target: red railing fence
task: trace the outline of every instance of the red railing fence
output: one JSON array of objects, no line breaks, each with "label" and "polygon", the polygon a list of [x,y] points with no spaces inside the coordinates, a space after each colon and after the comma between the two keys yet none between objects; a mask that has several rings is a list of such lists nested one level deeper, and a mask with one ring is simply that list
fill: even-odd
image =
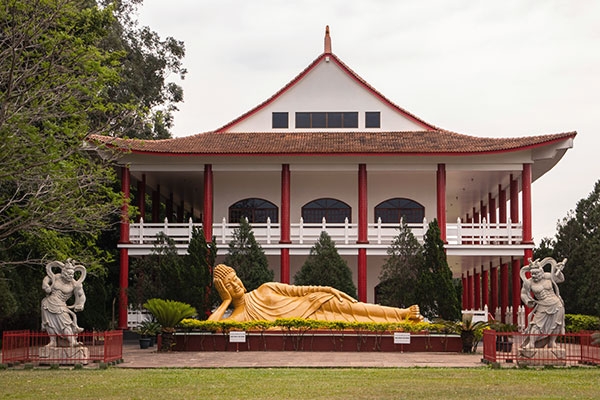
[{"label": "red railing fence", "polygon": [[[483,360],[490,363],[505,362],[528,366],[546,366],[600,365],[600,346],[592,344],[591,332],[570,333],[554,335],[534,335],[518,332],[499,332],[492,330],[485,330],[483,337]],[[553,347],[544,347],[538,348],[527,346],[527,341],[532,342],[544,338],[554,343]]]},{"label": "red railing fence", "polygon": [[70,364],[87,364],[97,362],[107,363],[122,360],[123,338],[123,332],[119,330],[105,331],[83,332],[76,335],[77,346],[67,346],[68,338],[62,337],[56,337],[58,346],[49,346],[50,337],[46,332],[23,331],[4,331],[2,337],[2,364],[19,363],[31,363],[35,365]]}]

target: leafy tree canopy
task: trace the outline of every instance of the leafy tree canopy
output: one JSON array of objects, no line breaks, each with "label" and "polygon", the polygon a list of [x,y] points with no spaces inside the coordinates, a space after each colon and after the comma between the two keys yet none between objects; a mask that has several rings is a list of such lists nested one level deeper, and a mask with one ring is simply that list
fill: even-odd
[{"label": "leafy tree canopy", "polygon": [[255,238],[251,226],[246,218],[241,218],[239,227],[234,230],[232,240],[229,244],[228,254],[225,260],[225,264],[235,269],[238,276],[241,280],[248,291],[254,290],[264,283],[273,281],[274,277],[273,271],[268,268],[268,260],[262,248]]},{"label": "leafy tree canopy", "polygon": [[535,259],[550,256],[558,260],[568,259],[566,266],[563,271],[566,280],[559,285],[561,296],[564,300],[566,311],[572,314],[583,314],[600,316],[600,288],[598,284],[600,280],[600,211],[600,180],[595,183],[593,190],[588,196],[578,202],[574,211],[570,211],[566,217],[557,224],[557,232],[554,239],[544,238],[534,253]]},{"label": "leafy tree canopy", "polygon": [[356,298],[356,287],[353,282],[352,277],[352,273],[345,260],[339,254],[330,236],[324,230],[311,250],[308,258],[301,268],[294,277],[294,283],[297,285],[311,285],[330,286],[344,292],[354,298]]}]

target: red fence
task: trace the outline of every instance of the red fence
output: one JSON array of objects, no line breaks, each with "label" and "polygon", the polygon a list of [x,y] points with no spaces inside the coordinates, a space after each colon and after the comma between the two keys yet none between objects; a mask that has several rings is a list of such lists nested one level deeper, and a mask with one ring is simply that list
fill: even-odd
[{"label": "red fence", "polygon": [[[600,346],[592,344],[591,332],[571,333],[559,335],[532,335],[516,332],[498,332],[491,330],[484,330],[483,343],[484,360],[491,363],[502,362],[510,363],[515,362],[520,365],[530,365],[537,366],[552,365],[556,366],[586,364],[591,365],[600,365]],[[554,342],[553,347],[536,348],[527,346],[527,340],[533,342],[545,338]]]},{"label": "red fence", "polygon": [[44,332],[22,331],[4,331],[2,338],[2,364],[14,363],[53,364],[87,364],[91,362],[112,362],[122,359],[123,331],[85,332],[76,335],[77,346],[67,346],[68,338],[57,337],[57,346],[50,346],[50,336]]}]

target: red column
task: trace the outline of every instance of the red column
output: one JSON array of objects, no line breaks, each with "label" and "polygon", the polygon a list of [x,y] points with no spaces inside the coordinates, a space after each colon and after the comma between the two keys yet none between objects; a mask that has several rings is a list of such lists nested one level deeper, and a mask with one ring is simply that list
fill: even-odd
[{"label": "red column", "polygon": [[498,270],[497,266],[493,266],[493,262],[490,262],[490,281],[491,291],[490,289],[491,294],[490,311],[495,315],[496,310],[498,306]]},{"label": "red column", "polygon": [[462,277],[462,309],[464,310],[468,309],[467,298],[467,292],[468,286],[467,288],[468,283],[467,278],[463,272]]},{"label": "red column", "polygon": [[145,220],[145,207],[146,185],[146,175],[142,173],[142,180],[137,182],[138,202],[139,218]]},{"label": "red column", "polygon": [[213,179],[212,164],[205,164],[204,169],[204,187],[203,210],[203,229],[205,237],[207,242],[212,242],[213,234],[213,188]]},{"label": "red column", "polygon": [[161,222],[160,220],[159,222],[160,216],[160,185],[157,185],[156,189],[152,193],[152,222],[155,223]]},{"label": "red column", "polygon": [[[291,244],[290,203],[290,193],[291,189],[290,180],[290,171],[289,164],[283,164],[281,174],[281,218],[280,225],[281,235],[279,244]],[[289,248],[282,248],[280,254],[280,279],[282,283],[290,283],[290,261]]]},{"label": "red column", "polygon": [[519,307],[521,303],[520,296],[521,284],[520,280],[520,276],[521,260],[515,257],[512,260],[512,266],[511,270],[512,276],[512,297],[513,315],[513,319],[512,323],[517,324],[518,320],[518,316],[517,312]]},{"label": "red column", "polygon": [[484,266],[482,266],[482,270],[481,274],[482,278],[481,285],[482,307],[482,309],[486,307],[487,305],[489,310],[489,271],[484,269]]},{"label": "red column", "polygon": [[[128,295],[127,297],[129,269],[128,256],[128,249],[121,248],[119,251],[120,268],[119,277],[119,283],[120,287],[119,294],[119,306],[118,327],[121,329],[127,329],[128,307]],[[129,243],[129,226],[128,203],[130,196],[130,172],[128,167],[121,167],[121,178],[123,198],[123,203],[121,207],[120,236],[119,243],[124,244]]]},{"label": "red column", "polygon": [[467,270],[467,277],[468,285],[467,283],[468,288],[467,301],[467,309],[473,309],[473,299],[474,295],[473,290],[473,286],[474,280],[473,282],[473,277]]},{"label": "red column", "polygon": [[501,185],[499,185],[499,198],[498,202],[499,210],[499,222],[502,223],[506,223],[507,221],[507,206],[506,191],[502,189]]},{"label": "red column", "polygon": [[474,271],[474,304],[473,309],[477,310],[481,309],[481,276],[479,272],[478,273],[477,268],[475,268]]},{"label": "red column", "polygon": [[446,173],[445,164],[438,164],[437,173],[437,218],[440,230],[441,240],[445,243],[447,243],[446,228]]},{"label": "red column", "polygon": [[174,203],[174,197],[172,192],[170,192],[167,200],[165,210],[166,208],[166,216],[169,222],[176,222],[174,216],[173,217]]},{"label": "red column", "polygon": [[517,223],[519,220],[519,212],[518,189],[518,181],[512,177],[511,173],[510,192],[510,217],[512,223]]},{"label": "red column", "polygon": [[496,213],[496,202],[491,193],[489,193],[488,196],[488,210],[490,217],[489,222],[494,224],[497,222]]},{"label": "red column", "polygon": [[[368,194],[367,189],[367,173],[366,164],[359,164],[358,177],[358,237],[357,244],[368,244],[368,203],[367,198]],[[358,300],[362,302],[367,302],[367,257],[366,248],[358,248]]]},{"label": "red column", "polygon": [[[523,244],[533,244],[532,231],[532,204],[531,191],[532,175],[531,164],[523,164],[522,181],[522,197],[523,227]],[[525,255],[527,261],[527,254],[526,256]]]},{"label": "red column", "polygon": [[480,202],[481,218],[483,219],[485,218],[487,222],[489,222],[487,213],[488,215],[487,207],[484,203],[482,199]]},{"label": "red column", "polygon": [[506,311],[509,304],[509,287],[508,280],[509,282],[508,263],[502,263],[500,269],[500,277],[501,295],[500,304],[501,310],[502,322],[506,322]]}]

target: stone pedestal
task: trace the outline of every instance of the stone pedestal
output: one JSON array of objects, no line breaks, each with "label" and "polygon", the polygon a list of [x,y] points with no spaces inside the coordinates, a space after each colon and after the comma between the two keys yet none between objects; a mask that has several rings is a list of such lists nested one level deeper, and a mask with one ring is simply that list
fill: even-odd
[{"label": "stone pedestal", "polygon": [[71,364],[81,364],[85,365],[88,364],[89,358],[89,349],[85,346],[63,347],[46,346],[39,349],[39,358],[42,363],[45,359],[48,363]]},{"label": "stone pedestal", "polygon": [[559,348],[521,348],[517,358],[518,365],[529,366],[562,366],[566,365],[566,353],[565,349]]}]

